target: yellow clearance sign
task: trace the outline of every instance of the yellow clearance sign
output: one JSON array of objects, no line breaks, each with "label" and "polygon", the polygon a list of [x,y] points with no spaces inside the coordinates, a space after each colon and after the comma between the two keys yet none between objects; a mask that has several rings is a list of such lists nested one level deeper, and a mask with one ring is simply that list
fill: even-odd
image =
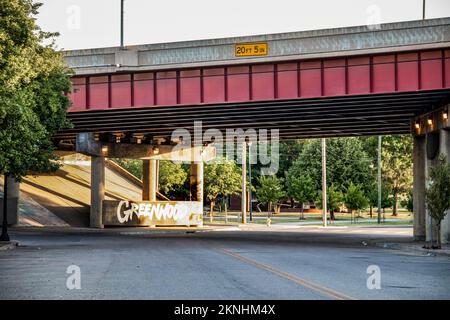
[{"label": "yellow clearance sign", "polygon": [[235,56],[238,57],[259,56],[263,56],[268,55],[268,43],[253,43],[251,44],[236,44],[235,47]]}]

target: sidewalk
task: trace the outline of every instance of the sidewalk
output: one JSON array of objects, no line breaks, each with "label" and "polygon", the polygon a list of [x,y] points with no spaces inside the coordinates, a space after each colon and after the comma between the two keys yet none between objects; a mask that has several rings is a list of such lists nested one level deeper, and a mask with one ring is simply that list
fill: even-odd
[{"label": "sidewalk", "polygon": [[19,242],[17,241],[0,241],[0,251],[13,249],[17,247],[19,244]]},{"label": "sidewalk", "polygon": [[389,249],[397,250],[406,252],[426,255],[433,256],[443,256],[450,257],[450,244],[443,244],[441,249],[435,250],[437,249],[427,249],[423,248],[426,242],[419,242],[397,243],[376,243],[375,245],[382,248]]}]

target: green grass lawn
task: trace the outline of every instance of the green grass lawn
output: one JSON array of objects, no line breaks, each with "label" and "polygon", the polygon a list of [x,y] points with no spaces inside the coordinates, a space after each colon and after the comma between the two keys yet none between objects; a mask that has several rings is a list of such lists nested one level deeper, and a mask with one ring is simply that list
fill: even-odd
[{"label": "green grass lawn", "polygon": [[[392,216],[392,210],[387,210],[382,216],[384,215],[386,219],[398,219],[402,220],[407,219],[412,219],[412,214],[405,210],[400,209],[397,216]],[[298,219],[300,216],[300,212],[283,212],[281,213],[271,215],[274,217],[287,218]],[[304,213],[305,220],[322,220],[322,213]],[[335,213],[335,220],[347,220],[351,219],[352,214],[348,213]],[[253,212],[253,217],[267,217],[267,212]],[[370,215],[369,212],[362,212],[359,217],[359,219],[370,219]],[[235,216],[240,213],[236,211],[229,211],[228,214],[230,216]],[[224,217],[224,214],[219,212],[215,212],[213,217]],[[378,212],[374,211],[372,219],[377,219],[377,213]],[[358,215],[357,213],[354,213],[354,217]],[[207,215],[209,218],[209,213]]]},{"label": "green grass lawn", "polygon": [[[273,214],[271,220],[271,224],[285,223],[314,222],[314,224],[321,224],[322,220],[322,213],[304,213],[305,219],[301,220],[299,219],[300,215],[299,213],[288,213],[284,212],[279,214]],[[378,225],[377,221],[372,221],[377,219],[377,214],[375,211],[371,219],[369,212],[363,212],[358,217],[358,219],[353,223],[349,221],[353,217],[348,213],[335,213],[335,222],[343,221],[335,225],[344,226],[371,225]],[[391,210],[387,210],[384,214],[385,219],[388,219],[381,225],[412,225],[412,221],[413,217],[411,213],[404,210],[399,210],[398,215],[394,217]],[[209,215],[204,217],[204,223],[215,225],[225,224],[224,215],[223,213],[215,213],[212,224],[209,219]],[[253,217],[255,217],[252,222],[256,224],[266,224],[267,212],[253,212]],[[233,211],[228,211],[228,221],[227,225],[238,225],[239,223],[236,218],[239,212]],[[358,215],[355,213],[354,217]]]}]

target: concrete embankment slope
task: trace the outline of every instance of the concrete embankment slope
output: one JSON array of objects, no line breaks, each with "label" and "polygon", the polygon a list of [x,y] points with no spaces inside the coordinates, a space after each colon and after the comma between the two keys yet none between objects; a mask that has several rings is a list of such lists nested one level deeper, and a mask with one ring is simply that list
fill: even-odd
[{"label": "concrete embankment slope", "polygon": [[[90,175],[91,171],[89,158],[78,154],[74,154],[62,157],[63,164],[57,172],[50,174],[43,174],[36,176],[25,176],[20,186],[19,217],[19,225],[55,225],[88,226],[89,222],[90,187]],[[135,180],[128,178],[113,168],[107,166],[105,174],[105,200],[122,199],[141,200],[141,188]]]}]

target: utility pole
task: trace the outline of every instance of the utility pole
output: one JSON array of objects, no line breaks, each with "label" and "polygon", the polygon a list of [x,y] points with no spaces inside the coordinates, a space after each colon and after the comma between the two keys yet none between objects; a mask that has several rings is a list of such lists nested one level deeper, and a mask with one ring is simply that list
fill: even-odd
[{"label": "utility pole", "polygon": [[249,199],[249,218],[251,222],[252,220],[252,183],[251,164],[251,158],[252,160],[251,154],[251,150],[252,142],[247,143],[249,147],[248,151],[249,165],[248,169],[249,173]]},{"label": "utility pole", "polygon": [[7,186],[8,176],[5,172],[4,177],[4,181],[3,200],[3,213],[2,228],[2,232],[0,237],[0,241],[10,241],[10,239],[8,234],[8,230],[7,211],[7,196],[8,190]]},{"label": "utility pole", "polygon": [[120,45],[121,49],[124,49],[124,1],[126,0],[121,0],[121,13],[120,30]]},{"label": "utility pole", "polygon": [[242,151],[241,155],[242,159],[242,188],[241,203],[242,221],[241,221],[244,225],[246,222],[246,208],[247,204],[246,183],[246,174],[247,176],[246,169],[246,149],[247,143],[244,141],[242,144]]},{"label": "utility pole", "polygon": [[381,171],[381,153],[382,141],[382,137],[378,135],[378,157],[377,162],[378,170],[377,174],[378,192],[378,215],[377,219],[379,225],[381,222],[381,216],[382,196],[382,190]]},{"label": "utility pole", "polygon": [[426,0],[423,0],[423,12],[422,19],[425,20],[426,12]]},{"label": "utility pole", "polygon": [[326,171],[326,139],[322,137],[321,141],[322,149],[322,198],[323,218],[323,226],[326,227],[327,225],[327,187],[326,182],[327,184]]}]

